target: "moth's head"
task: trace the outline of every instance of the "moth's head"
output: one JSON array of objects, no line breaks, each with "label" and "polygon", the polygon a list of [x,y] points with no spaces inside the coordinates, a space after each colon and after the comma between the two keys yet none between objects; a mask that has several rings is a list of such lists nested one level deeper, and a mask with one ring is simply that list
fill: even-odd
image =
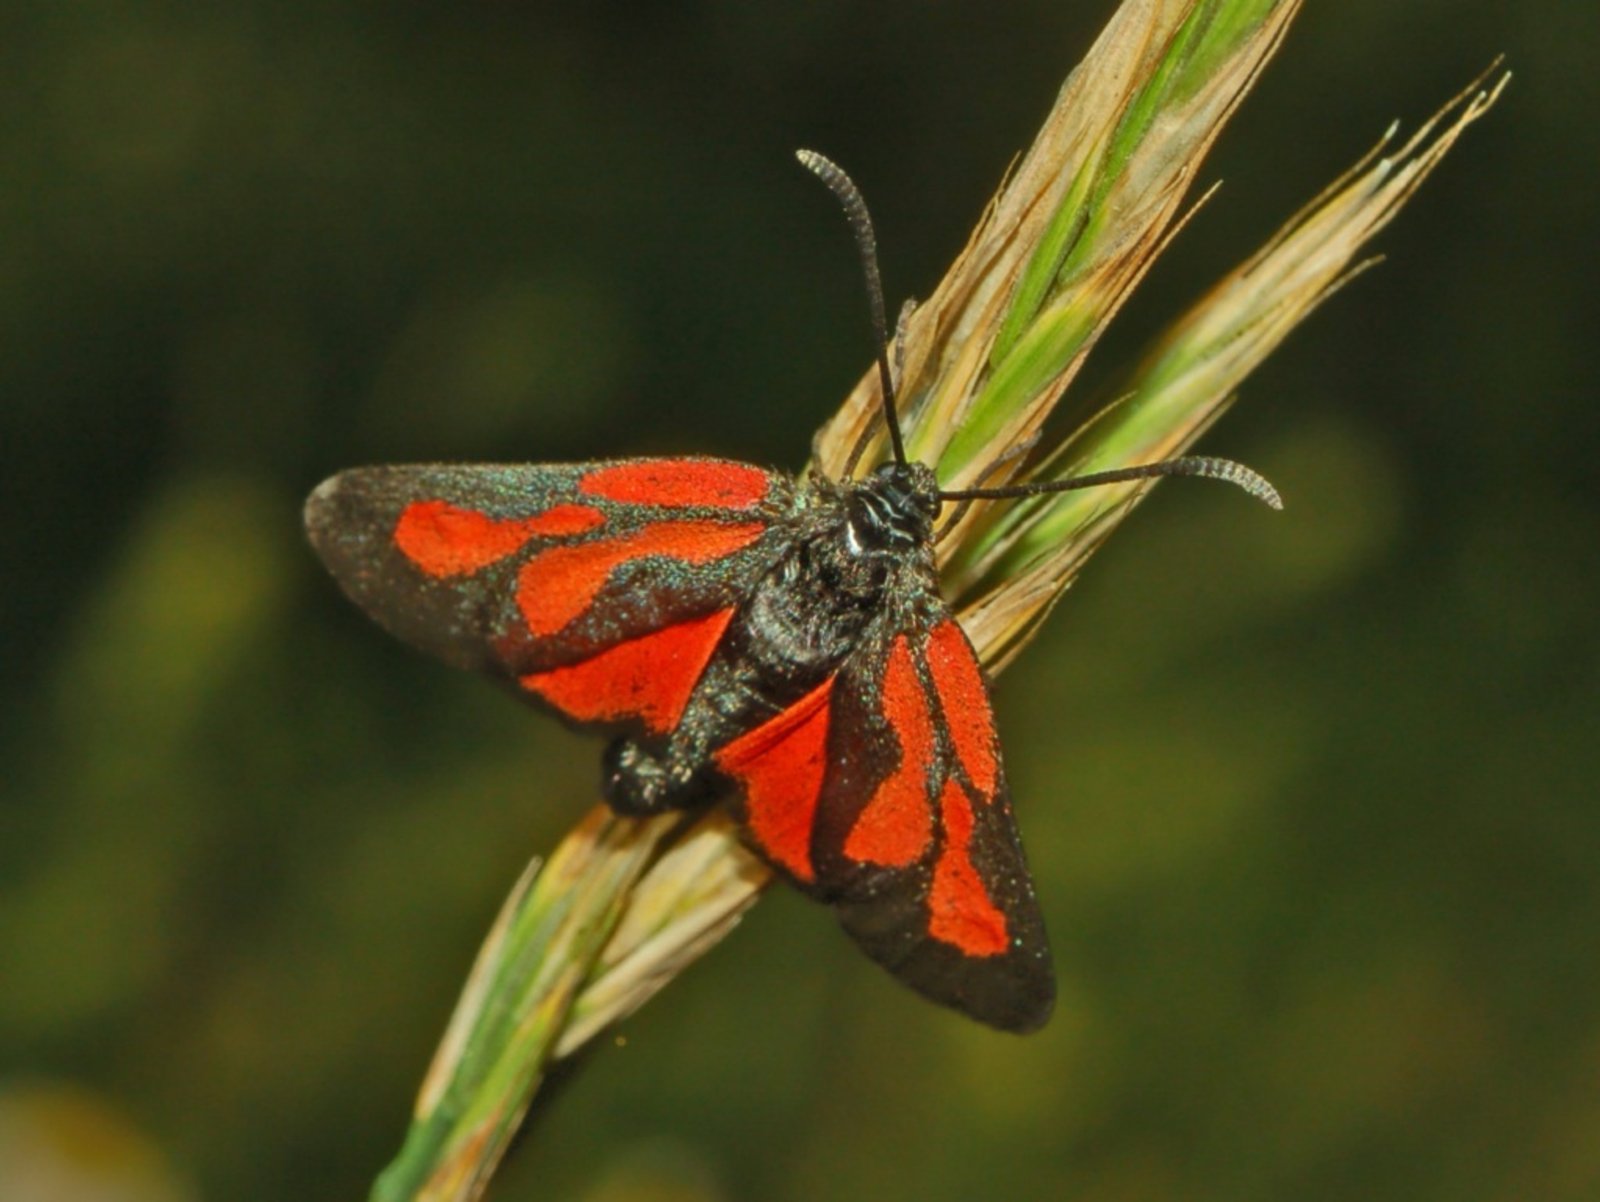
[{"label": "moth's head", "polygon": [[849,523],[853,539],[866,550],[894,550],[924,544],[931,538],[932,526],[940,507],[937,482],[931,469],[923,464],[890,462],[879,466],[853,488],[849,506]]}]

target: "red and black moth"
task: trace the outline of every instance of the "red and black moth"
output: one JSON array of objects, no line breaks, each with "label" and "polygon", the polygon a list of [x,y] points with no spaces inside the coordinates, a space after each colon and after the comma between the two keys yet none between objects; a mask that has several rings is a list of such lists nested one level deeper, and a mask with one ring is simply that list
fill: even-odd
[{"label": "red and black moth", "polygon": [[907,460],[899,429],[871,224],[855,185],[826,158],[800,155],[845,204],[867,270],[891,459],[859,480],[808,479],[711,458],[631,459],[570,465],[381,466],[345,471],[320,485],[306,503],[306,523],[314,546],[349,597],[398,637],[457,666],[484,671],[570,723],[614,735],[603,759],[603,795],[617,812],[633,816],[720,803],[730,805],[750,848],[803,892],[831,906],[863,951],[912,988],[989,1025],[1018,1032],[1039,1028],[1050,1015],[1056,990],[1045,930],[1007,792],[986,679],[971,643],[939,594],[933,527],[945,502],[1027,495],[1166,474],[1230,479],[1275,505],[1277,496],[1260,476],[1227,460],[1189,457],[1042,484],[945,492],[928,466]]}]

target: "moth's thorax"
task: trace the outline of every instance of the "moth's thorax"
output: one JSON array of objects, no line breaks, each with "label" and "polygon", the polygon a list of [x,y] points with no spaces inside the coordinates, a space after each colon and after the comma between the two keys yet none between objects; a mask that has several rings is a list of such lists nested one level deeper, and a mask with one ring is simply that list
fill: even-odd
[{"label": "moth's thorax", "polygon": [[794,540],[750,593],[733,633],[759,678],[807,687],[836,669],[875,619],[903,625],[907,609],[937,598],[937,575],[932,553],[931,526],[938,505],[932,473],[921,465],[886,465],[861,482],[818,479],[805,486],[796,515]]}]

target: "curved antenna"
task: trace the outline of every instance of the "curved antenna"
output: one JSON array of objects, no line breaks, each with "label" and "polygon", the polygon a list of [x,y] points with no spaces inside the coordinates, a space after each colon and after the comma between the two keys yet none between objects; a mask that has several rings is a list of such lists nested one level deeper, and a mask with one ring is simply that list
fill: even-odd
[{"label": "curved antenna", "polygon": [[902,466],[908,462],[898,421],[896,396],[888,349],[888,334],[880,271],[877,260],[875,234],[869,213],[860,191],[843,169],[820,153],[802,148],[795,153],[798,160],[831,190],[843,208],[856,242],[866,282],[876,344],[876,350],[885,418],[895,461]]},{"label": "curved antenna", "polygon": [[1091,473],[1061,480],[984,488],[942,491],[937,494],[940,499],[960,501],[1018,498],[1069,491],[1137,480],[1170,476],[1188,476],[1221,480],[1234,484],[1272,508],[1282,510],[1282,498],[1272,484],[1254,470],[1232,460],[1202,456],[1187,456],[1159,462]]}]

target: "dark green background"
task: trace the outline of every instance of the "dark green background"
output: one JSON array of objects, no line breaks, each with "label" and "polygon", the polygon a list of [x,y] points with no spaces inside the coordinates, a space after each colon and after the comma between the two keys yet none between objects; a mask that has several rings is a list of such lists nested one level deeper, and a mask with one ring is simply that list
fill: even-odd
[{"label": "dark green background", "polygon": [[[358,1197],[395,1146],[417,1081],[481,932],[526,857],[551,845],[592,799],[597,748],[393,644],[341,600],[302,544],[297,509],[307,489],[341,465],[417,458],[555,460],[651,451],[710,451],[792,468],[868,358],[855,261],[837,213],[789,152],[815,145],[850,167],[876,208],[891,294],[927,294],[1111,3],[408,3],[217,0],[204,5],[13,0],[0,20],[0,564],[0,697],[0,1145],[61,1084],[84,1090],[54,1122],[109,1111],[143,1132],[197,1196],[235,1201]],[[1063,1000],[1052,1026],[1026,1041],[989,1033],[901,991],[856,953],[825,913],[782,891],[588,1063],[512,1160],[497,1198],[585,1199],[1583,1200],[1600,1196],[1600,864],[1595,273],[1599,12],[1578,0],[1312,3],[1204,172],[1227,185],[1152,276],[1084,381],[1109,380],[1146,338],[1401,117],[1410,129],[1503,49],[1518,78],[1378,246],[1391,256],[1295,336],[1204,445],[1265,470],[1290,500],[1278,517],[1208,485],[1169,484],[1099,559],[998,693],[1012,782],[1054,939]]]}]

